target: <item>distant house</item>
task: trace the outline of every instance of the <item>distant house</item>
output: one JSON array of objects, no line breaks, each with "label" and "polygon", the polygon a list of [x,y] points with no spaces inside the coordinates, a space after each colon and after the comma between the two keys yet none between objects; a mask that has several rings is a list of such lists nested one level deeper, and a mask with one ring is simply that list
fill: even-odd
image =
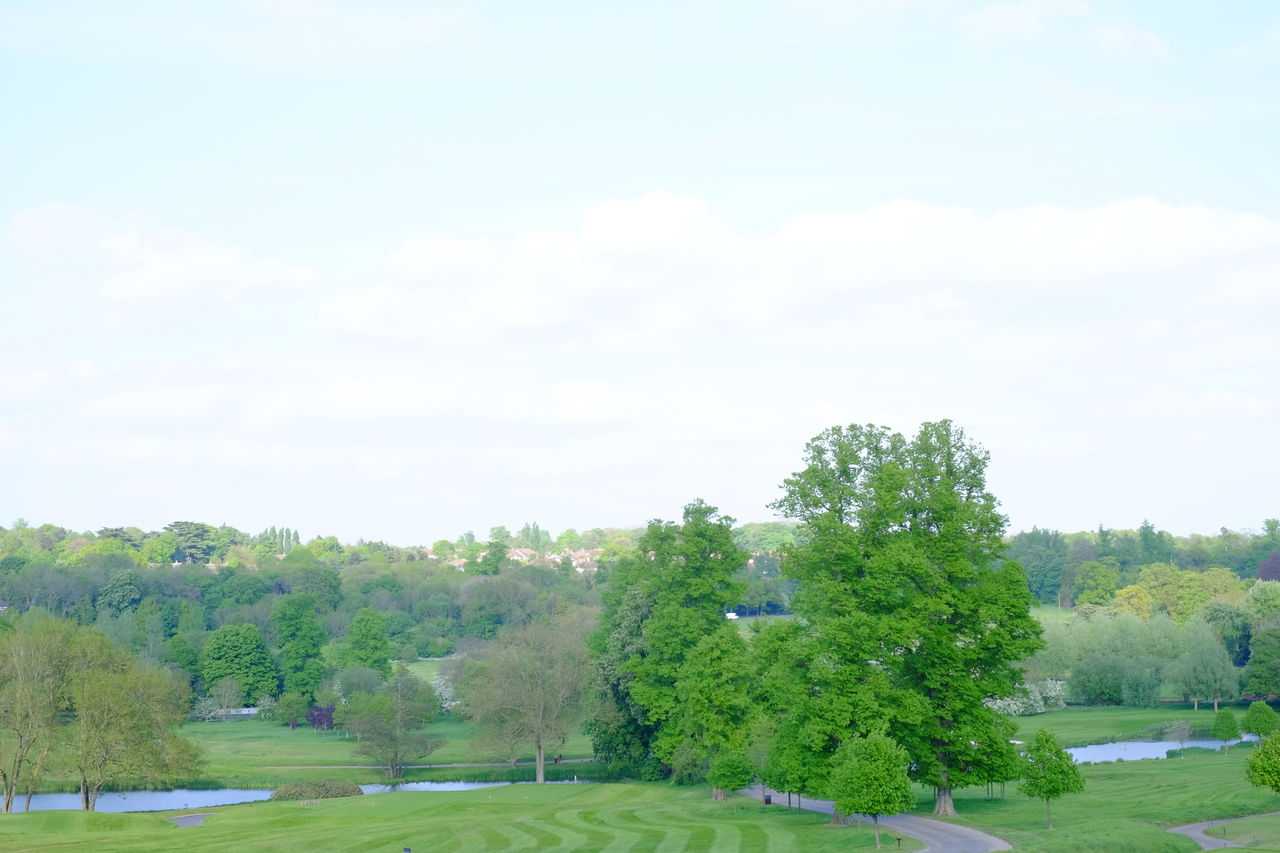
[{"label": "distant house", "polygon": [[737,620],[741,617],[735,612],[725,612],[725,618],[729,620]]},{"label": "distant house", "polygon": [[513,548],[508,551],[507,556],[509,559],[521,562],[529,562],[536,556],[536,552],[532,549],[528,548]]}]

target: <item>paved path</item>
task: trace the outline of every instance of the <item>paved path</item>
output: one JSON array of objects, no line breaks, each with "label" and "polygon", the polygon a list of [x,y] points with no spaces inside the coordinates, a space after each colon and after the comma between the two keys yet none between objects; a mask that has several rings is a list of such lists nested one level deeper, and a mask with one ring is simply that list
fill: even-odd
[{"label": "paved path", "polygon": [[[925,843],[924,853],[988,853],[1013,849],[1011,845],[1001,839],[970,828],[937,820],[910,815],[881,816],[882,837],[886,829],[892,837],[893,833],[909,835]],[[834,812],[831,801],[806,799],[801,800],[803,809],[830,814]],[[772,794],[774,805],[781,803],[785,809],[786,795],[766,788],[766,793]],[[761,798],[761,790],[757,787],[741,792],[757,799]],[[869,818],[858,816],[862,820],[870,822]]]},{"label": "paved path", "polygon": [[1205,830],[1210,827],[1214,827],[1256,817],[1263,817],[1277,815],[1280,811],[1262,814],[1245,816],[1240,818],[1200,822],[1170,828],[1168,831],[1186,836],[1197,842],[1205,850],[1238,847],[1244,846],[1234,841],[1228,840],[1219,837],[1206,835]]},{"label": "paved path", "polygon": [[202,813],[198,814],[192,814],[176,816],[169,819],[180,827],[189,827],[202,826],[205,819],[214,815],[216,813]]}]

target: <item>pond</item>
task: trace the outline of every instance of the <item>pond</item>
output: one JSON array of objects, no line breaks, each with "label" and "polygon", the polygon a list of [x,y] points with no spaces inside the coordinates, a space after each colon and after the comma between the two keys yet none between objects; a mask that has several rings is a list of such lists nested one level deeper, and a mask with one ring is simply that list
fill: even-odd
[{"label": "pond", "polygon": [[[96,809],[100,812],[135,812],[210,807],[268,800],[273,792],[269,789],[180,789],[161,791],[142,791],[103,793],[98,797]],[[377,794],[395,791],[460,791],[514,784],[533,784],[501,782],[409,782],[394,785],[378,784],[366,784],[360,786],[366,794]],[[35,794],[30,810],[80,809],[79,793]],[[15,802],[15,811],[21,811],[24,801],[20,796]],[[575,784],[577,780],[566,780],[547,784]]]},{"label": "pond", "polygon": [[[1070,748],[1066,750],[1079,763],[1099,763],[1120,760],[1165,759],[1168,751],[1186,747],[1199,747],[1217,750],[1224,745],[1237,745],[1241,740],[1224,741],[1218,740],[1194,739],[1181,744],[1175,741],[1125,741]],[[1256,735],[1245,735],[1243,739],[1247,741],[1257,740]]]}]

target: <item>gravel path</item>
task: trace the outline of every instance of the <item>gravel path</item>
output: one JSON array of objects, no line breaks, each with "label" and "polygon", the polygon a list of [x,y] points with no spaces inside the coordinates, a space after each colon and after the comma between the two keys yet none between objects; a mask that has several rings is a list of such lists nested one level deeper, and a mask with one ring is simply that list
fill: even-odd
[{"label": "gravel path", "polygon": [[[932,819],[910,815],[881,816],[882,838],[887,830],[891,840],[894,833],[909,835],[925,843],[924,853],[987,853],[1012,849],[1011,845],[1002,839],[970,828]],[[831,801],[803,799],[802,804],[803,809],[830,814],[834,812]],[[781,803],[784,809],[786,795],[766,789],[766,793],[772,793],[774,805]],[[762,798],[759,787],[741,792],[756,799]],[[857,817],[870,823],[868,818]]]}]

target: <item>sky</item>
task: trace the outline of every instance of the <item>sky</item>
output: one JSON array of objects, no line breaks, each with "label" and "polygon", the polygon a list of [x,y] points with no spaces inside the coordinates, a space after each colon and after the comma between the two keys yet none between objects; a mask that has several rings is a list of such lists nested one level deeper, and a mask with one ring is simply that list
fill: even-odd
[{"label": "sky", "polygon": [[175,519],[411,544],[536,521],[545,529],[638,526],[700,497],[741,521],[768,521],[783,478],[802,467],[804,442],[833,424],[876,423],[910,434],[923,422],[949,417],[992,454],[987,483],[1016,529],[1134,528],[1145,519],[1177,534],[1257,529],[1278,507],[1280,390],[1280,7],[1263,0],[1223,3],[1059,0],[649,0],[645,3],[389,0],[0,0],[0,521],[156,529]]}]

